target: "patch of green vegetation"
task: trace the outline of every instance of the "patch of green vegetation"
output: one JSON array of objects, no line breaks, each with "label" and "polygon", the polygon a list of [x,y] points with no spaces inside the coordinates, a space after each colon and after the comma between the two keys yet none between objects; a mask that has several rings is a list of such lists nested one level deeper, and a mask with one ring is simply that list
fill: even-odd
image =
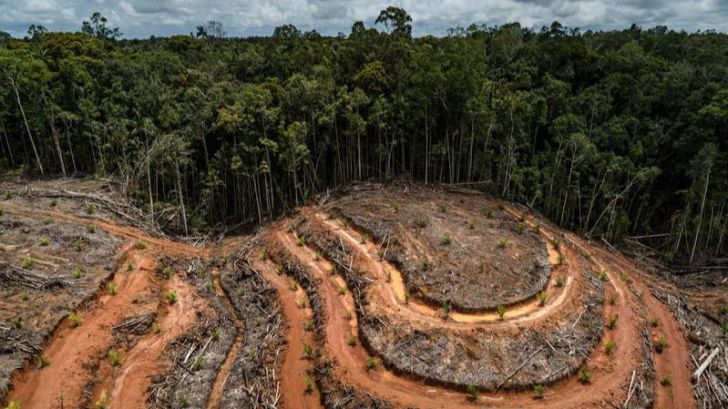
[{"label": "patch of green vegetation", "polygon": [[30,269],[33,268],[34,264],[34,260],[32,258],[28,257],[22,259],[21,264],[22,268],[26,269]]},{"label": "patch of green vegetation", "polygon": [[12,401],[4,408],[7,409],[21,409],[21,408],[20,404],[16,401]]},{"label": "patch of green vegetation", "polygon": [[506,312],[506,308],[502,305],[498,305],[496,312],[500,320],[504,320],[504,317]]},{"label": "patch of green vegetation", "polygon": [[579,371],[578,374],[578,378],[581,383],[586,384],[590,383],[592,378],[592,375],[590,371],[587,366],[582,366]]},{"label": "patch of green vegetation", "polygon": [[83,270],[79,267],[77,266],[72,270],[71,275],[72,278],[77,279],[81,278],[84,274]]},{"label": "patch of green vegetation", "polygon": [[665,350],[664,349],[668,347],[668,343],[666,337],[662,334],[655,343],[655,348],[656,352],[661,353]]},{"label": "patch of green vegetation", "polygon": [[609,319],[606,325],[607,328],[611,330],[615,329],[617,325],[618,319],[618,315],[615,315]]},{"label": "patch of green vegetation", "polygon": [[214,342],[218,342],[220,339],[221,334],[220,329],[216,327],[217,328],[212,329],[211,333],[211,337]]},{"label": "patch of green vegetation", "polygon": [[357,341],[355,336],[351,335],[346,343],[350,346],[355,346]]},{"label": "patch of green vegetation", "polygon": [[190,397],[189,396],[185,394],[180,397],[180,405],[182,408],[186,408],[190,407],[191,403]]},{"label": "patch of green vegetation", "polygon": [[500,237],[498,240],[498,247],[503,248],[503,249],[507,247],[508,243],[508,240],[504,237]]},{"label": "patch of green vegetation", "polygon": [[604,350],[607,355],[611,355],[615,349],[616,347],[616,343],[612,340],[607,340],[604,345]]},{"label": "patch of green vegetation", "polygon": [[449,233],[444,233],[442,239],[441,238],[441,243],[444,245],[449,245],[452,243],[452,239]]},{"label": "patch of green vegetation", "polygon": [[173,270],[172,267],[168,266],[165,266],[162,272],[165,279],[170,279],[173,274]]},{"label": "patch of green vegetation", "polygon": [[375,358],[373,357],[368,357],[366,361],[366,369],[368,370],[372,370],[376,368],[377,366],[377,362]]},{"label": "patch of green vegetation", "polygon": [[673,378],[671,373],[668,373],[660,380],[660,384],[663,386],[668,386],[672,385],[672,378]]},{"label": "patch of green vegetation", "polygon": [[545,390],[544,386],[539,384],[535,384],[534,387],[535,398],[538,399],[542,399],[544,398]]},{"label": "patch of green vegetation", "polygon": [[94,404],[95,409],[106,409],[108,404],[108,395],[106,391],[102,392],[99,398]]},{"label": "patch of green vegetation", "polygon": [[471,384],[467,387],[468,396],[469,400],[473,401],[473,402],[478,400],[478,398],[480,391],[475,385]]},{"label": "patch of green vegetation", "polygon": [[313,348],[309,343],[305,342],[303,342],[303,358],[306,359],[312,359],[313,357]]},{"label": "patch of green vegetation", "polygon": [[45,356],[41,354],[36,357],[36,365],[38,369],[42,369],[50,365],[50,362]]},{"label": "patch of green vegetation", "polygon": [[80,315],[77,311],[73,311],[69,313],[67,317],[72,327],[76,328],[77,327],[83,324],[83,320]]},{"label": "patch of green vegetation", "polygon": [[343,286],[339,288],[339,295],[344,295],[348,292],[348,288],[347,286]]},{"label": "patch of green vegetation", "polygon": [[305,245],[306,240],[305,236],[298,236],[296,242],[297,246],[301,247]]},{"label": "patch of green vegetation", "polygon": [[609,276],[606,270],[602,270],[599,274],[599,277],[601,281],[605,282],[609,281]]},{"label": "patch of green vegetation", "polygon": [[38,244],[41,246],[48,246],[50,243],[50,239],[46,236],[40,236]]},{"label": "patch of green vegetation", "polygon": [[90,224],[86,226],[86,229],[87,233],[92,234],[94,234],[96,231],[96,227],[94,224]]},{"label": "patch of green vegetation", "polygon": [[21,329],[22,327],[22,317],[15,317],[11,320],[11,324],[13,328],[17,329]]},{"label": "patch of green vegetation", "polygon": [[556,284],[555,285],[560,288],[563,287],[564,283],[564,278],[562,276],[558,276],[556,280]]},{"label": "patch of green vegetation", "polygon": [[304,329],[305,331],[310,332],[314,330],[315,326],[315,321],[313,320],[307,320],[304,324]]},{"label": "patch of green vegetation", "polygon": [[27,301],[29,298],[29,292],[26,290],[24,290],[19,293],[19,295],[21,300],[23,301]]},{"label": "patch of green vegetation", "polygon": [[648,321],[650,326],[654,328],[659,326],[659,320],[656,318],[652,318]]},{"label": "patch of green vegetation", "polygon": [[545,291],[541,291],[538,295],[539,302],[539,306],[543,307],[546,303],[548,298],[548,296]]},{"label": "patch of green vegetation", "polygon": [[305,381],[305,393],[311,393],[313,388],[313,380],[310,376],[306,376]]},{"label": "patch of green vegetation", "polygon": [[268,260],[270,256],[269,252],[267,248],[262,248],[260,251],[260,260],[266,261]]},{"label": "patch of green vegetation", "polygon": [[109,350],[108,355],[109,361],[112,367],[117,367],[121,365],[122,356],[121,355],[120,351],[116,350]]},{"label": "patch of green vegetation", "polygon": [[429,270],[432,266],[432,264],[430,260],[426,258],[425,258],[422,263],[423,269],[425,270]]},{"label": "patch of green vegetation", "polygon": [[81,252],[84,248],[86,243],[85,242],[83,239],[84,238],[78,238],[74,243],[74,247],[77,252]]},{"label": "patch of green vegetation", "polygon": [[204,364],[204,359],[201,357],[197,357],[192,363],[190,366],[190,370],[194,372],[199,371],[197,370],[201,369]]},{"label": "patch of green vegetation", "polygon": [[94,205],[90,203],[86,203],[88,204],[85,204],[84,209],[85,213],[89,215],[93,214],[95,209]]},{"label": "patch of green vegetation", "polygon": [[443,301],[442,306],[442,311],[445,317],[447,317],[448,316],[451,309],[450,302],[448,301]]},{"label": "patch of green vegetation", "polygon": [[51,199],[48,204],[51,207],[56,207],[58,202],[57,201],[56,199]]},{"label": "patch of green vegetation", "polygon": [[109,295],[115,296],[117,294],[118,288],[117,290],[117,286],[113,281],[108,283],[107,284],[107,291]]},{"label": "patch of green vegetation", "polygon": [[468,227],[471,231],[472,230],[475,228],[475,221],[473,219],[469,219],[467,222]]},{"label": "patch of green vegetation", "polygon": [[617,295],[613,293],[614,294],[610,294],[609,298],[608,296],[608,301],[610,305],[616,305]]},{"label": "patch of green vegetation", "polygon": [[446,203],[439,203],[437,207],[439,212],[444,213],[446,213],[448,209],[449,205]]},{"label": "patch of green vegetation", "polygon": [[177,301],[177,295],[176,291],[172,290],[169,290],[166,295],[166,299],[168,304],[171,305],[175,304]]},{"label": "patch of green vegetation", "polygon": [[427,227],[428,223],[428,219],[422,216],[417,219],[416,224],[419,228],[423,228]]},{"label": "patch of green vegetation", "polygon": [[147,248],[147,244],[146,241],[140,238],[140,239],[137,240],[135,244],[135,248],[139,250],[143,250]]},{"label": "patch of green vegetation", "polygon": [[13,192],[9,190],[6,190],[4,193],[4,198],[5,200],[9,200],[13,198]]}]

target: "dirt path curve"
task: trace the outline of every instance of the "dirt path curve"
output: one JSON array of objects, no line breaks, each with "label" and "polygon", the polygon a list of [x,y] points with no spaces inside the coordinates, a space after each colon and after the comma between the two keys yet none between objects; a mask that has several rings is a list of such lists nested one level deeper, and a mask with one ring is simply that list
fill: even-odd
[{"label": "dirt path curve", "polygon": [[296,290],[292,291],[291,286],[294,281],[279,273],[271,262],[252,258],[249,262],[253,269],[261,273],[265,278],[276,289],[282,311],[288,326],[287,337],[288,344],[283,356],[283,360],[280,371],[282,398],[282,407],[288,409],[315,409],[322,408],[320,394],[313,383],[311,392],[306,392],[306,386],[307,370],[312,367],[312,362],[303,358],[303,342],[307,343],[313,347],[315,344],[313,333],[304,331],[304,323],[312,318],[312,313],[309,307],[303,308],[297,303],[302,301],[308,305],[305,293],[296,284]]},{"label": "dirt path curve", "polygon": [[[691,378],[693,369],[690,363],[690,348],[682,330],[670,309],[656,298],[645,283],[654,280],[648,273],[644,272],[628,261],[620,254],[607,251],[599,246],[594,246],[595,250],[609,265],[631,274],[633,278],[637,278],[634,285],[645,295],[649,317],[657,319],[659,327],[651,328],[651,335],[654,343],[663,335],[667,340],[668,347],[663,353],[659,354],[653,351],[657,375],[656,380],[656,387],[655,408],[679,408],[692,409],[697,407],[691,387]],[[660,380],[669,373],[672,377],[672,386],[666,387],[661,385]]]},{"label": "dirt path curve", "polygon": [[[627,393],[627,389],[633,370],[639,369],[640,344],[642,323],[631,313],[637,309],[637,300],[622,281],[612,278],[606,285],[612,288],[611,292],[621,294],[613,306],[605,306],[604,319],[620,315],[619,330],[609,334],[604,338],[614,340],[619,347],[608,357],[601,346],[594,350],[587,362],[594,377],[590,385],[583,385],[575,378],[566,379],[548,387],[545,400],[535,400],[531,392],[502,392],[482,394],[476,402],[468,401],[463,392],[426,385],[418,381],[399,376],[384,368],[367,372],[364,363],[369,353],[361,346],[350,347],[346,342],[347,335],[356,331],[356,320],[350,321],[341,317],[347,308],[338,292],[339,285],[328,272],[328,268],[315,260],[313,250],[296,245],[295,237],[280,226],[275,235],[277,241],[285,247],[287,251],[307,264],[319,283],[318,290],[324,302],[327,320],[325,324],[326,348],[337,361],[335,370],[345,381],[358,389],[392,402],[398,407],[439,408],[455,408],[471,406],[481,406],[505,408],[579,408],[602,407],[608,402],[621,405]],[[264,274],[268,278],[276,272],[272,268]],[[380,262],[372,259],[372,266]],[[389,295],[383,300],[393,300]],[[465,326],[477,324],[458,323]],[[515,325],[511,322],[503,325]]]},{"label": "dirt path curve", "polygon": [[[112,280],[117,286],[116,295],[108,294],[105,288],[101,289],[88,309],[79,312],[83,322],[76,327],[67,319],[61,322],[44,346],[43,355],[51,364],[41,369],[32,368],[30,364],[13,376],[13,388],[5,400],[18,402],[23,409],[51,409],[80,406],[88,401],[89,386],[96,391],[90,399],[95,400],[103,393],[107,396],[106,406],[110,408],[137,408],[145,406],[147,389],[151,382],[151,376],[157,372],[160,356],[167,343],[187,330],[195,322],[195,309],[202,302],[194,297],[194,290],[180,278],[173,277],[163,289],[177,292],[176,304],[162,309],[159,319],[161,336],[146,335],[130,351],[123,353],[121,369],[111,370],[105,361],[114,341],[111,327],[126,318],[143,312],[143,299],[157,298],[156,304],[162,302],[160,294],[162,287],[154,278],[156,259],[163,254],[207,256],[208,250],[153,237],[135,229],[99,219],[74,216],[59,211],[30,209],[11,204],[3,206],[6,211],[31,217],[47,217],[73,224],[94,224],[112,234],[129,239],[120,250],[122,256]],[[140,240],[146,242],[144,248],[136,247]],[[101,369],[98,375],[94,373],[97,367]]]},{"label": "dirt path curve", "polygon": [[[358,259],[364,264],[363,269],[377,279],[375,285],[387,299],[387,303],[391,312],[400,315],[406,315],[409,320],[432,324],[442,327],[455,328],[459,327],[470,328],[501,326],[530,322],[558,313],[569,299],[574,299],[576,283],[582,280],[580,271],[570,264],[556,266],[553,273],[544,290],[548,298],[543,306],[536,297],[507,307],[503,321],[496,312],[472,313],[449,312],[447,323],[443,323],[441,310],[435,309],[428,305],[411,299],[407,300],[403,277],[398,268],[385,260],[380,260],[378,254],[381,248],[368,239],[357,239],[358,233],[339,221],[333,220],[318,212],[314,217],[342,240],[355,250]],[[558,254],[551,244],[547,244],[551,260],[558,259]],[[563,287],[556,286],[558,277],[564,279]]]}]

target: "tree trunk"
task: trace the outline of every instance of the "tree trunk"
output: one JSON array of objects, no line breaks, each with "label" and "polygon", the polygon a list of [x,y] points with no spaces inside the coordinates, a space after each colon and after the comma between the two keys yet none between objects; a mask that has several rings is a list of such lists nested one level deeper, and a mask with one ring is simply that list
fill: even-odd
[{"label": "tree trunk", "polygon": [[9,81],[12,88],[13,88],[17,103],[19,107],[32,148],[36,159],[37,165],[40,171],[42,176],[44,176],[44,172],[42,164],[34,141],[32,135],[23,106],[22,105],[20,95],[14,80],[12,77],[8,76]]},{"label": "tree trunk", "polygon": [[188,235],[188,228],[185,208],[182,190],[181,176],[179,168],[179,162],[177,158],[175,158],[175,170],[177,182],[178,199],[184,226],[185,235]]}]

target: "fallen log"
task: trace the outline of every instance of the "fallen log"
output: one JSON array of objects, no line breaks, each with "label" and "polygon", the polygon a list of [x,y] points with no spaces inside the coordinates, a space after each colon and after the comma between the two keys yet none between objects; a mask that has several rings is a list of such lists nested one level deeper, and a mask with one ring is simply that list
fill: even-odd
[{"label": "fallen log", "polygon": [[702,374],[707,368],[710,364],[713,359],[717,356],[720,350],[720,349],[716,347],[694,373],[693,376],[693,380],[697,382],[700,378]]}]

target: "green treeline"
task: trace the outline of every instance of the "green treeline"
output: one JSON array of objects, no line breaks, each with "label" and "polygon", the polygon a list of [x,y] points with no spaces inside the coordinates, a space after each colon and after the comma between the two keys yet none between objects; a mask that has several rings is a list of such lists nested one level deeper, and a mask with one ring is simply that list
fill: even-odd
[{"label": "green treeline", "polygon": [[412,38],[410,17],[402,9],[388,8],[377,18],[377,30],[355,22],[350,34],[329,38],[288,25],[276,28],[271,38],[226,39],[219,22],[198,27],[197,35],[119,41],[120,33],[97,14],[76,33],[52,33],[33,25],[24,40],[0,36],[0,169],[37,175],[94,175],[113,178],[138,205],[160,224],[183,233],[242,222],[256,222],[294,208],[325,188],[357,180],[389,180],[404,175],[426,182],[467,183],[506,199],[532,205],[563,227],[616,242],[634,236],[672,261],[686,262],[726,257],[728,214],[728,36],[713,32],[686,33],[660,28],[585,33],[556,24],[536,32],[516,24],[452,29],[449,36]]}]

